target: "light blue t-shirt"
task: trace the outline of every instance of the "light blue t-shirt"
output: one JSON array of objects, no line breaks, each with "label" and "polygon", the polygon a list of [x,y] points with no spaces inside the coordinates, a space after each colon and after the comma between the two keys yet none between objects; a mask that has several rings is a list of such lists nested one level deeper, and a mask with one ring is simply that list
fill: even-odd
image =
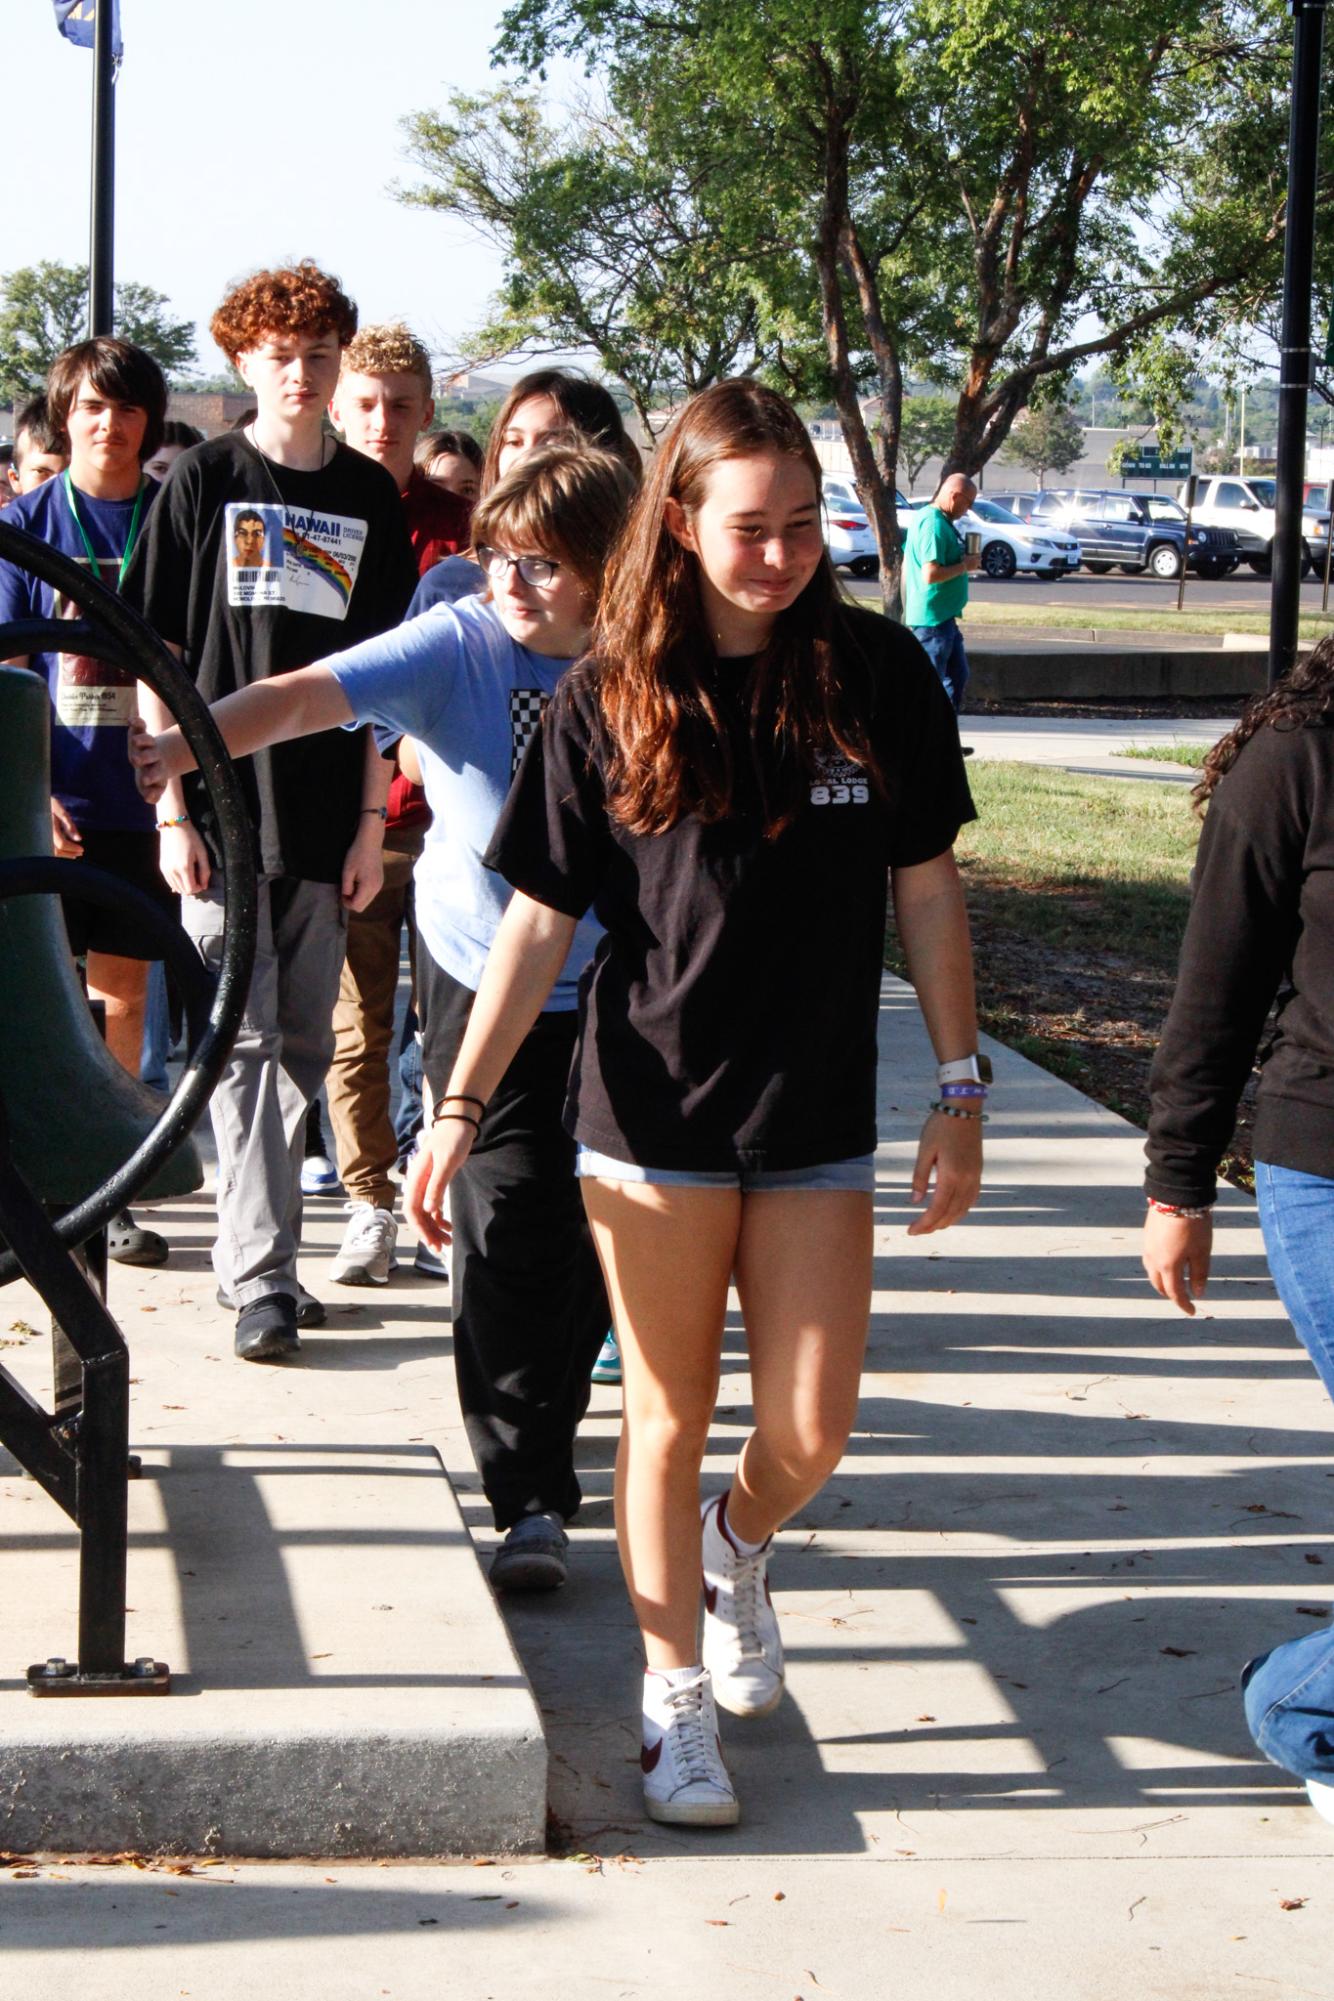
[{"label": "light blue t-shirt", "polygon": [[[438,966],[475,992],[503,911],[512,893],[507,883],[482,863],[523,751],[549,698],[571,661],[536,655],[510,638],[492,605],[469,596],[454,605],[438,604],[397,628],[324,660],[353,709],[356,726],[368,722],[391,727],[420,744],[424,788],[434,817],[414,873],[418,931]],[[588,915],[578,924],[569,955],[546,1005],[552,1011],[572,1010],[577,1004],[577,983],[603,932]]]}]

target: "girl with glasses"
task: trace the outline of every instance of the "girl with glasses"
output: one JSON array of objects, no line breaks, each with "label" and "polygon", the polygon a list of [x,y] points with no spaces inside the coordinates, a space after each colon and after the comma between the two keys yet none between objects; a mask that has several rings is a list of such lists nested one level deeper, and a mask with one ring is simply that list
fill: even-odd
[{"label": "girl with glasses", "polygon": [[[425,1073],[439,1119],[465,1116],[476,1145],[453,1189],[452,1334],[459,1391],[469,1438],[503,1543],[492,1565],[492,1581],[506,1589],[552,1588],[566,1579],[567,1522],[580,1504],[572,1441],[588,1400],[589,1374],[608,1327],[608,1305],[574,1173],[575,1148],[561,1117],[575,1039],[577,984],[600,934],[591,916],[571,927],[563,962],[485,1103],[442,1098],[510,891],[483,860],[516,769],[552,693],[587,644],[602,571],[634,487],[626,467],[610,453],[564,446],[529,454],[490,490],[473,517],[489,580],[489,594],[434,607],[373,641],[238,692],[215,705],[215,716],[233,755],[335,726],[368,720],[416,740],[432,822],[415,874]],[[139,732],[132,753],[147,797],[193,763],[177,729],[156,739]]]}]

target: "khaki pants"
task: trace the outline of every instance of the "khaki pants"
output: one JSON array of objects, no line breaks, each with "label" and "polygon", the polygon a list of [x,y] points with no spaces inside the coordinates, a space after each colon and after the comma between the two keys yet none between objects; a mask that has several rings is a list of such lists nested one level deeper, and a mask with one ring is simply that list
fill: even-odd
[{"label": "khaki pants", "polygon": [[415,854],[385,849],[383,888],[365,911],[348,915],[346,956],[333,1018],[334,1054],[325,1085],[340,1177],[349,1200],[365,1202],[393,1212],[395,1189],[388,1173],[397,1160],[397,1144],[390,1115],[390,1070],[403,924],[409,922],[409,952],[416,953],[411,920],[411,879]]}]

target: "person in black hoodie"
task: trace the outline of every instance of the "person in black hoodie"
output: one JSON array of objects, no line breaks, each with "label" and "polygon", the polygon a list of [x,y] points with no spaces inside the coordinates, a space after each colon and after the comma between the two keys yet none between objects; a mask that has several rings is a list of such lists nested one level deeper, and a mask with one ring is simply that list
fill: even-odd
[{"label": "person in black hoodie", "polygon": [[[1210,752],[1195,797],[1207,809],[1176,989],[1152,1072],[1143,1263],[1155,1290],[1190,1315],[1208,1280],[1217,1171],[1275,999],[1277,1022],[1262,1054],[1254,1139],[1256,1191],[1268,1259],[1281,1299],[1327,1390],[1334,1396],[1334,636],[1325,638],[1276,688],[1250,705],[1239,724]],[[1271,1760],[1302,1778],[1319,1813],[1334,1822],[1334,1628],[1324,1626],[1249,1663],[1243,1674],[1247,1719],[1258,1746]]]}]

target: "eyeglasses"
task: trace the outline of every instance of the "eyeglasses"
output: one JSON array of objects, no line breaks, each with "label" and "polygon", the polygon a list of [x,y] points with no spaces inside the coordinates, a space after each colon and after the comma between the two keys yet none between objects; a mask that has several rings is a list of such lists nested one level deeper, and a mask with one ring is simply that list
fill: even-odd
[{"label": "eyeglasses", "polygon": [[501,578],[511,567],[517,570],[522,581],[531,586],[539,586],[549,583],[562,566],[559,562],[539,556],[513,556],[491,547],[483,545],[476,550],[477,559],[485,573],[492,578]]}]

